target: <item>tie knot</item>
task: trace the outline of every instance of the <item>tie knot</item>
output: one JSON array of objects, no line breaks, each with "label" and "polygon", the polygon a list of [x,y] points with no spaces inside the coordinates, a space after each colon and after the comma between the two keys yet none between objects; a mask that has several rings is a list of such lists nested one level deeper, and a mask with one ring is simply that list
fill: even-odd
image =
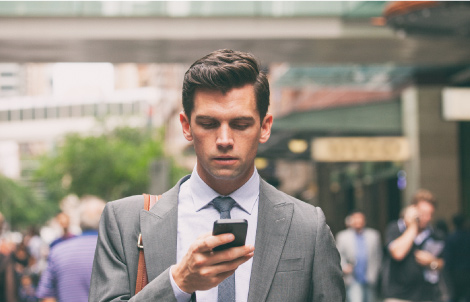
[{"label": "tie knot", "polygon": [[230,197],[225,197],[219,196],[215,198],[214,198],[212,202],[215,208],[219,211],[221,220],[222,219],[227,219],[231,218],[230,213],[231,210],[235,203],[235,201]]}]

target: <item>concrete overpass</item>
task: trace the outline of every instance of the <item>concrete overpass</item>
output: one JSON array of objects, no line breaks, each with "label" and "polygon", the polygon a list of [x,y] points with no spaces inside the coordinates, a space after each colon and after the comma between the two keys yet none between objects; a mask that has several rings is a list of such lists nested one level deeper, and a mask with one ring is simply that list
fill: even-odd
[{"label": "concrete overpass", "polygon": [[399,64],[428,65],[470,64],[470,39],[450,37],[433,37],[429,38],[409,37],[401,37],[388,28],[373,26],[369,18],[346,19],[341,17],[219,17],[105,17],[26,17],[0,17],[0,62],[91,62],[188,63],[215,49],[228,48],[250,51],[260,57],[264,63],[281,62],[288,62],[296,64],[341,64],[345,63],[368,64],[391,62]]}]

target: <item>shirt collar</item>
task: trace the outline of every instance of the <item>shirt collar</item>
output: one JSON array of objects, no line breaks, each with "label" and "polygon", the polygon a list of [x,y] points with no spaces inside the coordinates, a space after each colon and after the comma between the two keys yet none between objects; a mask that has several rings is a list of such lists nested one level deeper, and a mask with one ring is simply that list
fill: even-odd
[{"label": "shirt collar", "polygon": [[87,231],[83,231],[81,235],[83,236],[98,235],[98,231],[96,230],[85,230]]},{"label": "shirt collar", "polygon": [[[232,193],[228,195],[234,199],[239,207],[250,215],[259,197],[260,178],[255,166],[253,174],[245,184]],[[197,164],[193,170],[191,177],[188,181],[196,212],[208,206],[209,203],[220,194],[207,185],[200,177],[197,172]]]}]

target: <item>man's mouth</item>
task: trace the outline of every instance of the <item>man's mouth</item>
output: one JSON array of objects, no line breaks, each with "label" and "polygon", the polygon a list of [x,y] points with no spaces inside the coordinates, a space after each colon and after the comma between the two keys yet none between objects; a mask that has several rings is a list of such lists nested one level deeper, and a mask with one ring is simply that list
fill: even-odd
[{"label": "man's mouth", "polygon": [[224,164],[230,164],[234,163],[237,159],[237,158],[229,156],[222,156],[218,157],[214,157],[214,160],[219,163]]}]

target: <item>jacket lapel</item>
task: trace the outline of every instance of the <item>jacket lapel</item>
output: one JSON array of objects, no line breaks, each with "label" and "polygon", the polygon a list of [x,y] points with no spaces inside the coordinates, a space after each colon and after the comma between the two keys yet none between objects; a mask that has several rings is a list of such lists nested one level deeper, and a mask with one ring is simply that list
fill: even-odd
[{"label": "jacket lapel", "polygon": [[293,204],[289,200],[284,198],[279,192],[262,180],[261,179],[257,230],[256,234],[255,251],[251,273],[250,286],[248,298],[249,302],[265,301],[272,283],[281,255],[287,236],[293,213]]},{"label": "jacket lapel", "polygon": [[178,194],[181,183],[190,178],[185,176],[178,184],[163,195],[157,203],[148,211],[141,209],[140,222],[141,230],[148,280],[151,281],[172,265],[176,263],[177,239],[177,221],[178,217],[177,212]]}]

